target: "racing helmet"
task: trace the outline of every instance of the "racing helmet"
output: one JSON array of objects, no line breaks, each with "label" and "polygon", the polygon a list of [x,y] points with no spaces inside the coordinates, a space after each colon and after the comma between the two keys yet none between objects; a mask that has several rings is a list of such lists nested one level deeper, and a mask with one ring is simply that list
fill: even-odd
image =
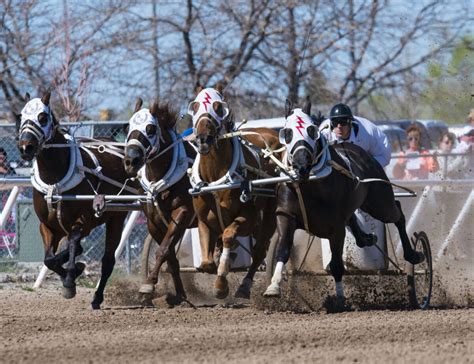
[{"label": "racing helmet", "polygon": [[353,119],[353,115],[351,110],[347,105],[340,103],[331,108],[329,118],[331,122],[331,127],[334,128],[339,124],[344,125],[350,124]]}]

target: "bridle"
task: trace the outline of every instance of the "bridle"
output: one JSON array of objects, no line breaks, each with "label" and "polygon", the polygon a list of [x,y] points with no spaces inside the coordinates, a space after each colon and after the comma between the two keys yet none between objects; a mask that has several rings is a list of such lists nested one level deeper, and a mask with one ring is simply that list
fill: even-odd
[{"label": "bridle", "polygon": [[[53,138],[55,133],[56,128],[54,126],[54,118],[50,108],[42,102],[40,98],[36,98],[31,100],[26,104],[21,113],[21,120],[19,132],[20,139],[23,134],[31,134],[37,139],[39,148],[45,143]],[[46,122],[43,126],[39,120],[39,116],[44,113],[46,116]]]},{"label": "bridle", "polygon": [[[154,157],[154,155],[160,150],[160,143],[163,139],[161,134],[161,130],[155,117],[150,113],[148,109],[142,109],[134,114],[129,122],[131,126],[126,139],[126,147],[135,146],[142,151],[145,161],[145,163]],[[136,137],[131,138],[132,132],[138,131],[144,138],[146,146]],[[155,127],[154,135],[149,135],[145,129],[150,125]],[[154,141],[150,138],[155,138]]]}]

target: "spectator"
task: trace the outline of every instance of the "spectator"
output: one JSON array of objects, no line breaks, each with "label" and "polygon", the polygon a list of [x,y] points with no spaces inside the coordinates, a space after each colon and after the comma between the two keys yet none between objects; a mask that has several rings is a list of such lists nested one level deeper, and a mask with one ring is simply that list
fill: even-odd
[{"label": "spectator", "polygon": [[[408,146],[406,153],[401,152],[398,160],[393,169],[393,174],[396,179],[415,180],[424,179],[428,179],[429,173],[435,172],[439,170],[439,165],[436,157],[429,156],[422,156],[429,154],[429,151],[422,148],[420,144],[421,134],[421,130],[415,123],[407,128],[406,133],[407,134]],[[409,156],[414,156],[411,158],[405,158]]]},{"label": "spectator", "polygon": [[473,150],[474,138],[474,126],[468,125],[467,125],[463,128],[461,136],[459,138],[459,143],[453,150],[454,153],[468,153]]},{"label": "spectator", "polygon": [[0,147],[0,175],[5,175],[14,173],[13,172],[13,171],[10,167],[7,162],[7,154],[4,148]]},{"label": "spectator", "polygon": [[452,150],[456,142],[456,137],[454,133],[450,132],[444,132],[441,136],[439,140],[438,151],[443,154],[447,153],[451,153]]}]

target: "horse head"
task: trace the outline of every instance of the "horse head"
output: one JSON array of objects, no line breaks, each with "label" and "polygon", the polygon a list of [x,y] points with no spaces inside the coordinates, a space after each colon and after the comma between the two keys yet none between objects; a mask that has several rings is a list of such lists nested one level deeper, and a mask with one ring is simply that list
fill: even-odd
[{"label": "horse head", "polygon": [[285,111],[286,120],[285,127],[279,132],[280,142],[286,146],[287,152],[287,158],[288,166],[294,170],[298,178],[303,179],[307,179],[310,173],[316,157],[320,149],[320,143],[317,142],[320,137],[319,130],[311,117],[311,104],[308,99],[303,108],[297,108],[293,109],[291,102],[287,100]]},{"label": "horse head", "polygon": [[129,122],[129,128],[126,141],[125,154],[123,162],[126,173],[131,176],[135,176],[139,170],[148,160],[160,150],[160,141],[163,141],[162,131],[173,127],[176,122],[176,115],[170,111],[168,105],[160,106],[159,101],[154,101],[150,109],[142,108],[143,102],[139,97],[136,103],[134,113]]},{"label": "horse head", "polygon": [[193,122],[193,128],[199,153],[205,155],[209,153],[212,145],[216,145],[218,138],[222,131],[227,129],[228,118],[230,113],[229,108],[222,95],[222,89],[218,84],[215,88],[211,88],[199,89],[195,100],[190,103],[188,107],[188,113],[192,116]]},{"label": "horse head", "polygon": [[24,95],[27,102],[21,112],[17,117],[17,123],[19,126],[19,135],[18,146],[22,159],[29,161],[36,157],[37,153],[45,143],[53,138],[56,129],[57,123],[49,105],[51,93],[49,91],[44,94],[42,98],[35,98],[30,100],[29,94]]}]

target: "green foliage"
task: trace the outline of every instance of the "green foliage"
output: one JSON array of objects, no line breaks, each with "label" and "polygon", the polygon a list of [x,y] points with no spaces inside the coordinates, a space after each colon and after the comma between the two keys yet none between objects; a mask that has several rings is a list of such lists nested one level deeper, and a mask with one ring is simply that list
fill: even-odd
[{"label": "green foliage", "polygon": [[457,43],[451,52],[449,60],[447,64],[432,64],[428,65],[428,72],[429,78],[423,90],[420,102],[424,110],[421,117],[445,120],[449,123],[461,123],[465,122],[468,112],[472,106],[472,89],[474,70],[474,37],[470,36],[465,36]]}]

